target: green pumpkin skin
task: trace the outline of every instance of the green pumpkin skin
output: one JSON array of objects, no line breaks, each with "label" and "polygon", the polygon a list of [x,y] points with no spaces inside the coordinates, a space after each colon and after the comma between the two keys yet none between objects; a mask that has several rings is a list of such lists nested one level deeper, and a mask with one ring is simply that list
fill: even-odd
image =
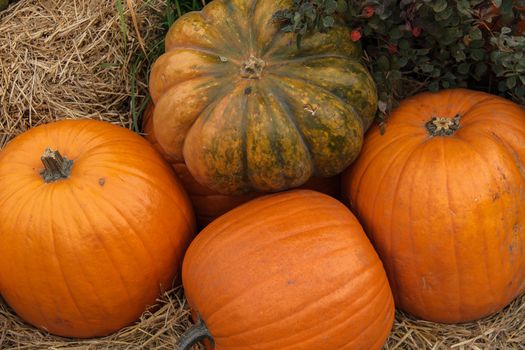
[{"label": "green pumpkin skin", "polygon": [[220,193],[235,194],[251,191],[272,192],[300,186],[312,177],[331,177],[343,171],[359,154],[365,132],[372,122],[377,108],[377,96],[375,84],[366,68],[359,62],[360,52],[356,44],[350,41],[348,29],[337,25],[325,33],[317,33],[305,37],[298,48],[293,34],[280,31],[280,24],[272,20],[272,15],[279,10],[292,7],[292,0],[214,0],[201,11],[188,13],[174,23],[165,40],[166,52],[154,64],[150,79],[150,91],[155,107],[153,122],[157,140],[172,160],[186,163],[190,172],[199,183]]}]

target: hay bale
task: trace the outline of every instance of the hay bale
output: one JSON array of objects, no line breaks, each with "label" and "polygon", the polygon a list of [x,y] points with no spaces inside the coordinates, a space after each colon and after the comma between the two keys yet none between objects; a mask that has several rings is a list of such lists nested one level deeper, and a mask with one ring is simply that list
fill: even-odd
[{"label": "hay bale", "polygon": [[[126,0],[83,0],[67,1],[45,0],[25,0],[18,2],[0,14],[0,149],[12,137],[40,123],[63,118],[90,118],[104,120],[130,128],[137,119],[139,106],[146,92],[145,73],[151,62],[140,58],[142,51],[130,17],[131,12],[136,14],[144,43],[157,44],[162,33],[161,22],[165,1],[159,0],[141,1],[137,0],[127,1],[136,4],[132,10],[126,7]],[[117,10],[119,2],[124,12]],[[132,97],[135,105],[131,107]]]},{"label": "hay bale", "polygon": [[[69,118],[92,118],[106,121],[136,130],[140,113],[147,91],[147,73],[162,37],[162,15],[166,0],[22,0],[0,14],[0,149],[16,135],[36,125],[58,119]],[[189,325],[187,305],[179,288],[163,295],[156,311],[146,311],[138,323],[108,337],[85,340],[78,340],[56,337],[37,330],[21,321],[0,298],[0,350],[21,349],[35,350],[54,349],[149,349],[153,350],[174,349],[176,340]],[[414,350],[433,349],[525,349],[525,295],[501,312],[478,322],[461,325],[442,325],[417,320],[397,311],[394,328],[385,348]],[[136,16],[141,36],[146,44],[144,55],[131,19],[133,12]],[[132,9],[125,7],[127,3],[135,5]],[[123,4],[120,12],[117,4]]]}]

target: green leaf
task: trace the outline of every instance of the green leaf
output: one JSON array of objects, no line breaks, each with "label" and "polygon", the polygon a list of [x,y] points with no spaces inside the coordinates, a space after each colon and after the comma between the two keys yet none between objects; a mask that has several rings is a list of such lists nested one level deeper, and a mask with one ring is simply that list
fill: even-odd
[{"label": "green leaf", "polygon": [[505,82],[506,85],[509,90],[513,89],[516,85],[517,81],[516,76],[511,76],[506,79]]},{"label": "green leaf", "polygon": [[440,13],[438,12],[444,11],[447,7],[447,1],[445,0],[436,0],[438,1],[433,1],[430,5],[434,11]]},{"label": "green leaf", "polygon": [[460,63],[462,64],[458,65],[457,69],[459,73],[465,75],[469,73],[470,68],[470,64],[466,63]]},{"label": "green leaf", "polygon": [[347,1],[345,0],[338,0],[337,3],[337,7],[336,11],[342,14],[343,13],[345,13],[348,9]]},{"label": "green leaf", "polygon": [[327,0],[326,3],[325,8],[325,12],[328,14],[333,14],[336,10],[338,6],[337,1],[335,0]]},{"label": "green leaf", "polygon": [[499,81],[498,84],[498,90],[501,92],[505,92],[507,90],[507,86],[505,81]]},{"label": "green leaf", "polygon": [[478,62],[475,66],[474,70],[474,74],[479,80],[487,71],[487,66],[486,64],[482,62]]},{"label": "green leaf", "polygon": [[402,49],[408,49],[410,46],[410,44],[408,40],[406,39],[401,39],[398,43],[399,48]]},{"label": "green leaf", "polygon": [[425,64],[421,65],[421,70],[426,73],[432,72],[434,70],[434,66],[430,64]]},{"label": "green leaf", "polygon": [[325,28],[329,28],[333,26],[335,22],[333,17],[331,16],[325,16],[323,19],[323,24]]},{"label": "green leaf", "polygon": [[389,79],[392,79],[390,80],[395,81],[401,79],[402,74],[401,73],[401,72],[397,70],[393,70],[389,72]]},{"label": "green leaf", "polygon": [[428,90],[432,92],[436,92],[439,91],[439,82],[437,81],[432,81],[428,86]]},{"label": "green leaf", "polygon": [[520,75],[518,76],[522,84],[525,85],[525,75]]},{"label": "green leaf", "polygon": [[508,34],[512,32],[512,29],[508,27],[502,27],[501,30],[500,30],[502,34]]},{"label": "green leaf", "polygon": [[482,39],[482,34],[481,30],[477,27],[472,27],[469,32],[470,38],[473,40],[478,40]]},{"label": "green leaf", "polygon": [[377,61],[376,63],[379,70],[382,71],[388,71],[390,67],[390,63],[387,57],[385,56],[380,56]]},{"label": "green leaf", "polygon": [[400,27],[394,27],[390,32],[390,38],[396,40],[397,40],[403,37],[403,32],[398,28]]},{"label": "green leaf", "polygon": [[485,51],[482,49],[472,49],[470,52],[470,56],[473,60],[477,61],[481,61],[484,59],[485,55]]}]

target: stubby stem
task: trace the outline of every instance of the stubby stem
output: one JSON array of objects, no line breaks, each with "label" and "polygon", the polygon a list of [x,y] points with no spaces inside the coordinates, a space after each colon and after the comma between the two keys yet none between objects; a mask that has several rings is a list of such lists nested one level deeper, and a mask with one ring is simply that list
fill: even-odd
[{"label": "stubby stem", "polygon": [[213,347],[214,343],[214,340],[212,336],[209,332],[205,324],[201,319],[196,324],[192,326],[182,335],[177,344],[180,350],[189,350],[192,346],[201,341],[205,339],[209,339]]},{"label": "stubby stem", "polygon": [[451,136],[459,129],[461,117],[458,113],[454,118],[438,117],[434,117],[425,124],[425,126],[430,136]]},{"label": "stubby stem", "polygon": [[58,151],[47,148],[41,158],[44,168],[40,174],[46,183],[50,183],[55,181],[69,177],[73,161],[66,158],[61,155]]},{"label": "stubby stem", "polygon": [[249,79],[260,79],[265,66],[265,62],[261,59],[254,56],[250,56],[247,60],[241,63],[240,69],[240,73],[241,77]]}]

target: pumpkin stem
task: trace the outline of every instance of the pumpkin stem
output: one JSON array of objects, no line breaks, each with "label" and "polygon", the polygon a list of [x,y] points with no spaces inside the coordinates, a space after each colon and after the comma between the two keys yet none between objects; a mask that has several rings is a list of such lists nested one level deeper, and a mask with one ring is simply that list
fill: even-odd
[{"label": "pumpkin stem", "polygon": [[241,77],[249,79],[260,79],[264,68],[266,64],[263,60],[252,55],[246,61],[242,62],[240,69],[240,73]]},{"label": "pumpkin stem", "polygon": [[50,183],[61,179],[69,177],[73,161],[68,159],[64,157],[56,150],[52,150],[51,148],[47,148],[41,158],[44,168],[40,174],[46,183]]},{"label": "pumpkin stem", "polygon": [[208,338],[212,344],[212,348],[214,344],[214,340],[212,336],[209,332],[204,322],[200,319],[197,323],[192,326],[182,335],[177,344],[180,350],[189,350],[192,346],[206,338]]},{"label": "pumpkin stem", "polygon": [[434,117],[425,124],[425,126],[430,136],[448,136],[452,135],[459,129],[461,116],[458,113],[454,118],[438,117]]}]

